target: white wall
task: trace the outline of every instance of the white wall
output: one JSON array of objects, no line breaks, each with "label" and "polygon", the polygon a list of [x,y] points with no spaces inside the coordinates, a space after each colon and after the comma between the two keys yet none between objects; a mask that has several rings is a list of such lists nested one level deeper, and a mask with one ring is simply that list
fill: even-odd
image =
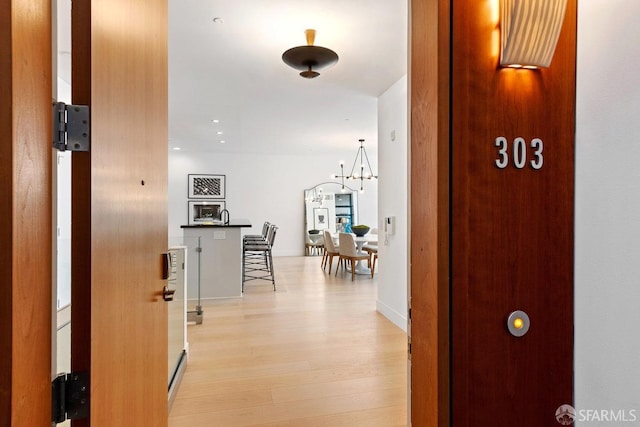
[{"label": "white wall", "polygon": [[[640,121],[640,47],[640,3],[636,0],[610,0],[606,1],[583,1],[579,2],[577,93],[575,305],[575,399],[577,409],[591,409],[636,410],[636,423],[640,424],[640,336],[637,331],[640,320]],[[589,422],[588,425],[614,425],[610,423]]]},{"label": "white wall", "polygon": [[[260,234],[264,221],[270,221],[279,227],[274,246],[274,256],[300,256],[304,254],[305,232],[304,190],[322,182],[330,181],[330,174],[339,173],[339,160],[350,162],[356,156],[357,146],[353,144],[355,149],[347,155],[332,153],[303,155],[227,154],[200,152],[170,151],[169,156],[169,244],[178,244],[182,231],[179,226],[187,223],[187,196],[188,174],[226,174],[226,207],[230,212],[231,218],[248,218],[253,225],[252,229],[243,229],[243,234]],[[359,222],[374,225],[377,221],[377,186],[375,181],[365,182],[365,193],[358,194],[359,208]],[[377,164],[375,149],[368,151],[374,170]]]},{"label": "white wall", "polygon": [[[380,312],[405,331],[407,330],[408,236],[408,153],[407,84],[407,76],[404,76],[383,94],[378,101],[378,154],[379,160],[378,202],[379,233],[378,292],[377,308]],[[386,216],[395,216],[395,234],[385,236],[384,232],[383,221]]]},{"label": "white wall", "polygon": [[[54,201],[57,235],[56,250],[53,261],[56,267],[57,307],[61,308],[71,304],[71,181],[72,152],[55,152],[56,158],[53,170],[54,190],[55,197]],[[71,85],[58,76],[56,90],[56,101],[71,104]],[[59,1],[58,8],[65,2]],[[62,66],[62,58],[57,65]],[[70,62],[70,57],[64,59]],[[70,5],[67,13],[70,13]]]}]

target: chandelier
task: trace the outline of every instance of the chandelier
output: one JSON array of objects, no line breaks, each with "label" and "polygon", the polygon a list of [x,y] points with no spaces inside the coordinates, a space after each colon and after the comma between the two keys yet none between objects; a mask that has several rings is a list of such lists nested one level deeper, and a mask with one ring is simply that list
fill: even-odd
[{"label": "chandelier", "polygon": [[[330,178],[334,179],[341,178],[342,192],[345,192],[345,180],[360,180],[360,193],[364,192],[364,188],[363,186],[364,180],[369,180],[376,179],[379,177],[373,173],[366,151],[363,145],[365,139],[359,139],[360,145],[353,163],[351,171],[348,175],[345,175],[344,166],[344,161],[340,162],[341,173],[338,175],[333,174]],[[359,173],[357,168],[359,164]]]},{"label": "chandelier", "polygon": [[317,203],[321,206],[322,206],[324,198],[323,189],[316,186],[312,190],[308,190],[306,191],[308,195],[305,199],[306,202]]}]

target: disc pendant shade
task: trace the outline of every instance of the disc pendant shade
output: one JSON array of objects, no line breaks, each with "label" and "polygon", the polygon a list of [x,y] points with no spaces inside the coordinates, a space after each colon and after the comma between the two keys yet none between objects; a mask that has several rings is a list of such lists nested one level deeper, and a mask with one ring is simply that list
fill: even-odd
[{"label": "disc pendant shade", "polygon": [[558,41],[564,18],[567,4],[567,0],[501,0],[500,4],[501,50],[500,65],[504,67],[545,68],[549,67]]},{"label": "disc pendant shade", "polygon": [[315,38],[315,30],[309,29],[305,31],[307,41],[307,45],[303,46],[299,46],[289,49],[282,54],[282,60],[288,65],[297,70],[301,70],[300,75],[306,78],[314,78],[320,75],[317,70],[333,65],[338,62],[338,55],[333,51],[327,48],[313,45]]}]

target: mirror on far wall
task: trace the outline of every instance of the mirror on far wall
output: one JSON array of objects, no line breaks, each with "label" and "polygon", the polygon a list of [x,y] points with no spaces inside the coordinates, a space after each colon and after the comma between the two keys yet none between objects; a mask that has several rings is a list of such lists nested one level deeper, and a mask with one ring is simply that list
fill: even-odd
[{"label": "mirror on far wall", "polygon": [[342,231],[350,232],[352,225],[358,224],[358,192],[347,186],[343,188],[341,184],[333,182],[323,182],[308,189],[304,190],[305,210],[305,235],[310,230],[320,230],[320,235],[324,229],[329,230],[332,234]]}]

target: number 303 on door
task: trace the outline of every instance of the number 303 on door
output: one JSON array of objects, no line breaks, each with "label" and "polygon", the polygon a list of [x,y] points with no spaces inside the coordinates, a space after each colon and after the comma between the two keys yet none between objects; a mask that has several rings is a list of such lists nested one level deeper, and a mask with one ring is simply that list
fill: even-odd
[{"label": "number 303 on door", "polygon": [[[542,140],[538,138],[532,139],[528,148],[524,138],[518,137],[514,139],[511,152],[509,149],[509,143],[505,137],[500,136],[495,139],[495,146],[498,149],[497,154],[498,158],[495,159],[495,165],[500,169],[504,169],[508,167],[510,162],[510,153],[513,162],[513,166],[518,169],[523,169],[529,163],[530,167],[536,171],[542,168],[544,161],[543,153],[544,145]],[[528,152],[530,148],[533,158],[528,162]]]}]

